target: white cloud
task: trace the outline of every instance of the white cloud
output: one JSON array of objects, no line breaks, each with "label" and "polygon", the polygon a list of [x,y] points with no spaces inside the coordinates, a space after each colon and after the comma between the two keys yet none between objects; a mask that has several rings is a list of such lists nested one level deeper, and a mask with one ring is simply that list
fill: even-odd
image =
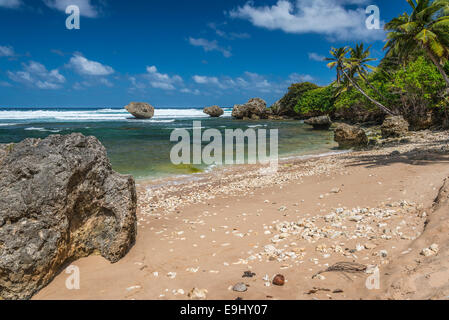
[{"label": "white cloud", "polygon": [[157,66],[149,66],[146,68],[147,74],[144,76],[149,80],[151,87],[166,90],[174,90],[176,89],[175,85],[177,84],[181,84],[183,83],[183,79],[178,75],[170,76],[166,74],[159,73],[156,67]]},{"label": "white cloud", "polygon": [[224,57],[228,58],[232,56],[231,50],[219,46],[217,40],[211,41],[201,38],[198,39],[190,37],[189,39],[189,43],[194,46],[201,47],[207,52],[213,51],[217,51],[222,53]]},{"label": "white cloud", "polygon": [[180,92],[185,93],[196,95],[200,95],[201,94],[200,90],[196,89],[193,90],[188,88],[184,88],[180,90]]},{"label": "white cloud", "polygon": [[217,77],[212,77],[195,75],[194,77],[193,75],[193,80],[198,84],[212,84],[216,85],[221,86],[221,84]]},{"label": "white cloud", "polygon": [[[385,34],[383,30],[370,30],[366,28],[366,6],[372,0],[295,0],[297,1],[279,0],[275,5],[271,6],[256,7],[250,2],[234,10],[229,13],[231,17],[249,20],[254,26],[261,27],[271,30],[281,30],[288,33],[300,34],[313,33],[326,35],[330,40],[377,40],[384,39]],[[356,6],[356,8],[348,8],[347,5]]]},{"label": "white cloud", "polygon": [[20,7],[22,4],[21,0],[0,0],[0,7],[10,8],[14,9]]},{"label": "white cloud", "polygon": [[307,54],[309,55],[308,56],[310,60],[321,62],[324,61],[325,57],[316,53],[312,52],[311,52]]},{"label": "white cloud", "polygon": [[89,60],[80,54],[75,54],[70,60],[68,66],[72,68],[81,75],[94,76],[105,76],[115,73],[114,69],[110,66],[104,65],[99,62]]},{"label": "white cloud", "polygon": [[[247,33],[242,33],[230,32],[228,33],[218,28],[220,27],[215,23],[209,23],[208,26],[215,31],[215,33],[219,36],[228,40],[245,39],[249,39],[251,36]],[[228,23],[224,23],[220,25],[225,25]]]},{"label": "white cloud", "polygon": [[8,71],[9,78],[13,81],[42,89],[59,89],[66,80],[64,76],[60,74],[58,69],[48,71],[46,67],[38,62],[31,61],[27,64],[23,64],[23,70],[14,72]]},{"label": "white cloud", "polygon": [[43,0],[46,5],[51,8],[54,9],[65,12],[66,8],[71,5],[75,5],[79,7],[80,11],[80,14],[85,17],[94,18],[98,17],[99,13],[98,8],[93,5],[92,6],[91,0]]},{"label": "white cloud", "polygon": [[11,57],[15,55],[14,49],[10,46],[0,46],[0,57]]},{"label": "white cloud", "polygon": [[251,72],[245,72],[242,76],[234,78],[226,76],[220,78],[212,76],[204,76],[196,75],[192,77],[195,83],[212,88],[215,87],[222,90],[248,91],[262,93],[283,93],[292,83],[308,81],[312,81],[314,79],[309,75],[302,75],[294,73],[289,75],[287,79],[278,79],[270,80],[265,76]]}]

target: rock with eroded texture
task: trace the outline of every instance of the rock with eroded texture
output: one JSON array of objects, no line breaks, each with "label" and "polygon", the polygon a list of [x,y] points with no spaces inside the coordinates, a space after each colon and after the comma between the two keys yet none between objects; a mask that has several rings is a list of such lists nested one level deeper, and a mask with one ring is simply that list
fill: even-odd
[{"label": "rock with eroded texture", "polygon": [[0,297],[4,299],[28,299],[45,286],[57,275],[66,264],[76,259],[98,253],[111,262],[116,262],[125,256],[136,240],[136,207],[137,199],[134,178],[113,172],[105,148],[95,137],[86,137],[81,134],[72,134],[66,136],[54,135],[44,139],[27,139],[19,143],[1,148],[0,157]]},{"label": "rock with eroded texture", "polygon": [[390,116],[385,119],[385,120],[382,125],[381,130],[382,134],[382,138],[386,139],[387,138],[396,138],[401,137],[407,134],[409,130],[409,123],[401,116]]},{"label": "rock with eroded texture", "polygon": [[151,119],[154,115],[155,108],[149,104],[145,103],[136,102],[132,102],[124,108],[136,118],[139,119]]},{"label": "rock with eroded texture", "polygon": [[345,124],[339,124],[335,130],[335,140],[339,145],[340,148],[359,148],[366,147],[369,141],[367,136],[364,130],[357,126],[353,126]]},{"label": "rock with eroded texture", "polygon": [[224,113],[223,109],[218,106],[210,106],[212,107],[208,107],[204,108],[203,112],[211,117],[219,117],[223,115]]}]

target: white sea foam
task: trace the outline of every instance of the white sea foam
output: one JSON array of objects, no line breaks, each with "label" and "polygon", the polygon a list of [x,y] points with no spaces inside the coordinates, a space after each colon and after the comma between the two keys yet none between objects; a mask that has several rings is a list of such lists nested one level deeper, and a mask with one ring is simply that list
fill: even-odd
[{"label": "white sea foam", "polygon": [[[19,121],[23,120],[27,121],[34,120],[49,122],[59,121],[62,122],[75,122],[80,121],[84,122],[89,121],[95,122],[104,121],[138,121],[131,116],[125,109],[110,109],[88,110],[73,110],[68,109],[64,110],[0,110],[0,120]],[[147,122],[171,122],[181,118],[203,118],[208,117],[199,109],[156,109],[153,119]],[[230,109],[225,112],[230,115]]]},{"label": "white sea foam", "polygon": [[23,129],[26,131],[35,131],[46,132],[57,133],[61,131],[62,130],[55,130],[43,128],[34,127],[31,127]]}]

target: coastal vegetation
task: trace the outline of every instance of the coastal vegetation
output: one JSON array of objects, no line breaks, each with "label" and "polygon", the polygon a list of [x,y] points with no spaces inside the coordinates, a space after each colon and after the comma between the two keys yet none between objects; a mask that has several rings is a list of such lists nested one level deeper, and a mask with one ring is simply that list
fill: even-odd
[{"label": "coastal vegetation", "polygon": [[399,115],[407,119],[413,129],[425,129],[435,125],[448,127],[449,123],[448,101],[449,87],[449,0],[408,0],[412,13],[404,13],[386,23],[387,41],[384,48],[385,56],[375,67],[371,64],[377,60],[371,57],[371,47],[361,43],[350,46],[331,49],[329,58],[324,59],[330,68],[336,71],[336,80],[328,86],[321,87],[309,82],[293,84],[286,95],[272,107],[272,113],[304,119],[314,116],[328,115],[335,119],[353,122],[375,121],[380,123],[388,116]]}]

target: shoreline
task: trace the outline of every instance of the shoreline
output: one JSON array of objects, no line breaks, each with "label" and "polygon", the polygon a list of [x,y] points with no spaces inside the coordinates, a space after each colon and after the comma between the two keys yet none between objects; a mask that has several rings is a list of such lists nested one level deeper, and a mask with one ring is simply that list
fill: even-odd
[{"label": "shoreline", "polygon": [[[292,160],[282,164],[275,178],[259,175],[257,166],[236,167],[231,170],[215,171],[202,180],[180,185],[174,185],[152,188],[150,184],[139,184],[138,189],[138,236],[136,244],[122,260],[113,265],[96,255],[73,262],[81,270],[81,289],[72,291],[65,289],[66,274],[61,273],[33,299],[189,299],[188,294],[194,287],[200,290],[211,300],[221,299],[230,300],[239,297],[246,299],[375,299],[379,296],[391,298],[388,294],[390,277],[383,276],[383,270],[395,267],[395,260],[406,252],[420,255],[413,243],[419,240],[427,222],[425,212],[430,213],[433,202],[444,179],[449,176],[449,143],[446,132],[426,132],[409,134],[410,143],[397,143],[375,150],[363,151],[305,160]],[[381,290],[367,290],[365,283],[369,273],[319,273],[327,268],[341,261],[363,264],[371,271],[375,265],[381,269]],[[272,286],[271,281],[275,274],[283,274],[287,281],[283,287]],[[247,285],[247,292],[235,292],[231,288],[240,281]],[[246,270],[257,274],[252,278],[241,278]]]}]

